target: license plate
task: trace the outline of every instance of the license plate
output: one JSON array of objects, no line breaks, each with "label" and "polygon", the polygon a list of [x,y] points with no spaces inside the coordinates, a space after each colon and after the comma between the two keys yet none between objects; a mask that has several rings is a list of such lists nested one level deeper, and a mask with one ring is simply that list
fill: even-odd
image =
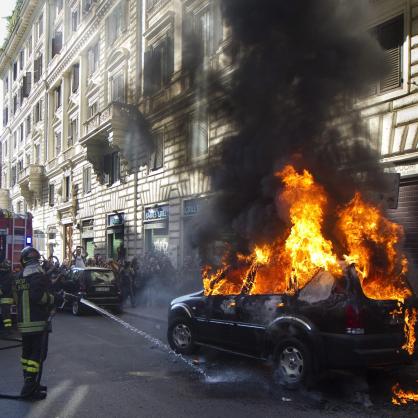
[{"label": "license plate", "polygon": [[109,292],[110,290],[110,288],[108,287],[97,287],[94,289],[98,292]]}]

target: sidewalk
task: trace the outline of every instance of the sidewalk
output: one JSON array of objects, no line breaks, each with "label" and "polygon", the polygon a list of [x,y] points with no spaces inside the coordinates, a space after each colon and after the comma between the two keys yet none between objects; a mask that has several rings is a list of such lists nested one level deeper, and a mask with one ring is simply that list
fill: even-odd
[{"label": "sidewalk", "polygon": [[135,316],[140,318],[162,323],[167,323],[168,305],[163,306],[165,305],[145,306],[140,304],[134,308],[130,307],[128,302],[123,309],[124,314]]}]

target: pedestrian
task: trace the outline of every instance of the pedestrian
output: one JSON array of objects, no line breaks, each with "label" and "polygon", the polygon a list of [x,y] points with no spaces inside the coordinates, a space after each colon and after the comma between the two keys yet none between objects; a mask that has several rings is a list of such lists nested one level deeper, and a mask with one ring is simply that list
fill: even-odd
[{"label": "pedestrian", "polygon": [[14,303],[12,289],[13,278],[10,264],[7,260],[3,260],[0,264],[0,301],[2,317],[3,327],[5,332],[8,333],[12,330],[11,306]]},{"label": "pedestrian", "polygon": [[87,267],[85,265],[86,262],[85,257],[83,254],[83,248],[79,246],[78,246],[74,252],[73,253],[73,260],[72,265],[79,268],[83,268]]},{"label": "pedestrian", "polygon": [[126,250],[123,243],[121,243],[119,247],[117,249],[117,262],[122,264],[123,263],[124,263],[126,256]]},{"label": "pedestrian", "polygon": [[54,296],[48,292],[49,284],[48,278],[40,264],[40,254],[34,247],[25,247],[21,253],[21,264],[23,269],[14,280],[15,301],[17,302],[18,312],[18,328],[22,335],[22,351],[21,362],[23,370],[24,380],[24,384],[21,391],[21,396],[25,397],[42,398],[46,396],[46,387],[40,384],[40,375],[42,368],[42,364],[46,359],[48,347],[48,334],[50,331],[50,323],[49,318],[54,306]]},{"label": "pedestrian", "polygon": [[130,299],[131,307],[135,307],[135,291],[134,274],[129,262],[125,261],[124,265],[122,267],[119,272],[120,280],[122,290],[123,304],[129,296]]}]

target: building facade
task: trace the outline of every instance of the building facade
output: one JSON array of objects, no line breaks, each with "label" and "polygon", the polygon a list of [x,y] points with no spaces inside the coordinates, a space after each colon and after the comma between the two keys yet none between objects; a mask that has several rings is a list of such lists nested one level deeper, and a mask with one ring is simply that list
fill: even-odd
[{"label": "building facade", "polygon": [[[210,182],[203,169],[213,146],[228,134],[228,123],[221,117],[209,121],[205,94],[194,87],[193,73],[204,73],[204,69],[227,67],[223,60],[223,32],[218,5],[214,1],[138,0],[25,0],[18,7],[18,21],[3,49],[0,59],[3,119],[0,137],[2,157],[0,205],[18,212],[30,211],[33,215],[34,243],[45,256],[55,254],[59,259],[68,258],[76,246],[82,245],[90,256],[96,254],[113,259],[123,244],[129,258],[154,249],[167,253],[176,267],[192,254],[186,238],[189,221],[210,193]],[[186,28],[198,40],[199,61],[186,68],[183,40]],[[140,146],[144,118],[149,122],[153,147]]]}]

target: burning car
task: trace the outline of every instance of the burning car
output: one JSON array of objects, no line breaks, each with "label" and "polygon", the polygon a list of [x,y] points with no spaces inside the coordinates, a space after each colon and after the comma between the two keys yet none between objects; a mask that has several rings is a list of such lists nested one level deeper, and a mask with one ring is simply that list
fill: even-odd
[{"label": "burning car", "polygon": [[214,295],[206,296],[201,292],[174,299],[171,303],[169,315],[168,338],[171,347],[179,353],[192,354],[198,346],[207,346],[264,360],[272,359],[274,363],[274,375],[279,382],[290,388],[309,382],[318,371],[325,368],[345,368],[383,366],[405,363],[411,358],[404,348],[406,342],[402,317],[397,314],[398,305],[397,301],[369,299],[364,293],[354,267],[349,266],[342,277],[336,278],[328,272],[321,271],[299,291],[293,294],[233,295]]},{"label": "burning car", "polygon": [[331,235],[335,240],[327,238],[323,231],[325,213],[330,210],[326,191],[306,169],[300,172],[290,165],[277,173],[284,185],[277,197],[278,212],[287,213],[289,227],[275,241],[255,246],[249,254],[227,253],[221,266],[205,268],[203,272],[204,291],[173,300],[169,312],[168,340],[172,349],[185,354],[191,353],[199,346],[209,346],[260,359],[274,359],[275,375],[281,383],[291,388],[308,381],[322,368],[366,367],[399,364],[411,359],[415,349],[415,331],[417,316],[416,301],[407,280],[408,262],[398,247],[402,237],[402,228],[385,217],[380,209],[365,201],[358,192],[344,207],[334,208],[335,229]]}]

